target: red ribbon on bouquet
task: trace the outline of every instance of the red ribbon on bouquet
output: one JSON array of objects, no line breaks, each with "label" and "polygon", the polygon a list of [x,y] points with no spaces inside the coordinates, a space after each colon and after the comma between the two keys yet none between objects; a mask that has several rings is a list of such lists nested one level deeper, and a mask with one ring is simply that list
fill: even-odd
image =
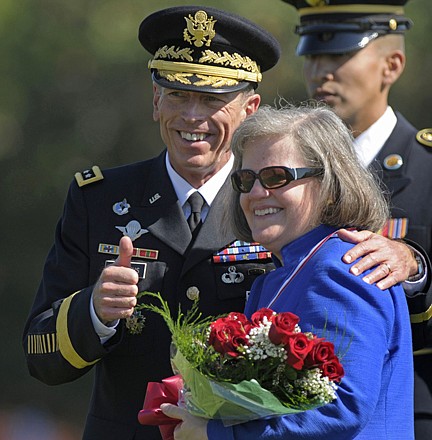
[{"label": "red ribbon on bouquet", "polygon": [[173,434],[175,426],[182,421],[180,420],[171,418],[165,415],[160,409],[160,405],[163,403],[169,403],[177,405],[179,397],[179,392],[183,386],[183,382],[180,375],[176,375],[162,380],[162,382],[148,382],[146,394],[142,410],[138,413],[138,422],[144,425],[158,425],[164,440],[173,440]]}]

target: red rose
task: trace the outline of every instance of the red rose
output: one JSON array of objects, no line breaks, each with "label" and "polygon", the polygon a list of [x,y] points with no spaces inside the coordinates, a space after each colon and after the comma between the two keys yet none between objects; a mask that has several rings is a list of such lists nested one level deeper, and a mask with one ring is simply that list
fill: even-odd
[{"label": "red rose", "polygon": [[302,369],[304,364],[304,360],[313,346],[313,341],[308,338],[304,333],[293,333],[288,339],[285,345],[285,349],[287,354],[287,358],[286,362],[295,369],[300,370]]},{"label": "red rose", "polygon": [[325,362],[331,359],[335,356],[334,351],[334,346],[332,342],[326,341],[322,338],[316,338],[312,340],[313,344],[312,348],[305,360],[305,364],[308,369],[315,366],[319,366]]},{"label": "red rose", "polygon": [[243,324],[245,324],[249,322],[248,318],[243,313],[235,312],[231,312],[227,315],[226,319],[229,320],[233,320],[238,321]]},{"label": "red rose", "polygon": [[336,382],[340,382],[344,375],[344,370],[337,357],[335,355],[334,357],[323,363],[320,367],[321,370],[324,376],[326,376],[332,381]]},{"label": "red rose", "polygon": [[273,310],[272,310],[268,308],[262,308],[257,311],[253,313],[251,317],[251,321],[253,325],[258,326],[263,322],[264,317],[265,317],[270,321],[272,318],[274,314]]},{"label": "red rose", "polygon": [[300,320],[298,316],[290,312],[284,312],[280,313],[272,317],[272,324],[269,331],[269,338],[272,343],[276,345],[280,345],[281,344],[286,345],[287,338],[291,336],[294,331],[296,325]]},{"label": "red rose", "polygon": [[228,355],[232,357],[237,357],[241,354],[237,351],[239,346],[248,344],[248,340],[246,337],[246,332],[244,327],[240,321],[226,317],[227,318],[220,318],[211,324],[208,343],[213,346],[215,350],[223,355]]}]

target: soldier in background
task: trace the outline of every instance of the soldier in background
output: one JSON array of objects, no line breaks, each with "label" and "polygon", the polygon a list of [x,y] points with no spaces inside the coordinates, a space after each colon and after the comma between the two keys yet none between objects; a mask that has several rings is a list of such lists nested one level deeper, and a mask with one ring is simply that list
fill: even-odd
[{"label": "soldier in background", "polygon": [[[383,232],[387,237],[406,240],[420,251],[416,256],[419,267],[418,274],[411,281],[421,280],[425,266],[430,270],[429,259],[432,255],[432,152],[432,129],[417,130],[398,112],[389,105],[388,99],[391,88],[403,73],[406,61],[404,42],[405,33],[412,25],[411,20],[404,16],[404,6],[407,0],[366,1],[334,0],[323,1],[283,0],[297,8],[300,16],[300,22],[295,31],[300,37],[297,48],[297,54],[304,57],[304,77],[309,97],[326,102],[352,129],[358,154],[364,165],[372,168],[377,172],[391,196],[392,218]],[[410,288],[404,283],[411,315],[414,348],[429,346],[414,353],[415,385],[415,431],[417,440],[428,440],[432,438],[432,372],[431,303],[432,294],[430,284],[426,282],[421,290]]]}]

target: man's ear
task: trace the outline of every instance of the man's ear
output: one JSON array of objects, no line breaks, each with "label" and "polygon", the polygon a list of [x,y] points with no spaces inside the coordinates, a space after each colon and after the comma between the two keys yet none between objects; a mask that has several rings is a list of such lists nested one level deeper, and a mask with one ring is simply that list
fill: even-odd
[{"label": "man's ear", "polygon": [[404,70],[406,62],[406,57],[402,50],[394,50],[388,54],[385,61],[386,63],[384,70],[383,78],[384,84],[390,86],[394,84],[399,78],[402,74]]},{"label": "man's ear", "polygon": [[261,96],[258,94],[253,94],[247,98],[246,104],[245,108],[246,116],[250,116],[251,115],[257,111],[261,101]]}]

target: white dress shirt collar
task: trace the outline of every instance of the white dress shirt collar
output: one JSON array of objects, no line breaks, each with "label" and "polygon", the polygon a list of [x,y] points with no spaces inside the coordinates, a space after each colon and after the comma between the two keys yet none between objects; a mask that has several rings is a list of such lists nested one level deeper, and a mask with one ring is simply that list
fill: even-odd
[{"label": "white dress shirt collar", "polygon": [[[210,207],[217,194],[232,170],[234,159],[232,154],[227,164],[213,176],[203,185],[199,188],[197,190],[175,171],[170,162],[168,154],[166,154],[166,165],[168,174],[170,178],[179,201],[185,213],[186,217],[188,216],[189,205],[186,202],[188,198],[193,192],[198,191],[203,197],[206,203],[207,207]],[[202,218],[205,219],[208,209],[203,208]]]},{"label": "white dress shirt collar", "polygon": [[361,162],[365,167],[369,166],[377,155],[389,137],[397,122],[397,118],[394,112],[390,106],[388,106],[384,114],[373,124],[356,138],[355,138],[354,143],[356,151]]}]

